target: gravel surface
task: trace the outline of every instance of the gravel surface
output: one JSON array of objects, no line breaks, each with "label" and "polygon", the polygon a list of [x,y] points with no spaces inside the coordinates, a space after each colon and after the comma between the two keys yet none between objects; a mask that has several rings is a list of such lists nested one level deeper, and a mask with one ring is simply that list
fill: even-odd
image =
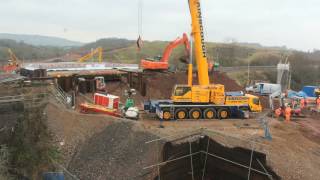
[{"label": "gravel surface", "polygon": [[84,142],[94,134],[101,132],[107,126],[117,119],[109,116],[99,115],[81,114],[76,111],[65,109],[64,106],[56,104],[51,102],[47,106],[45,111],[47,115],[48,119],[48,127],[51,133],[52,133],[53,141],[59,148],[61,150],[63,157],[63,165],[66,166],[68,165],[72,158],[79,145]]},{"label": "gravel surface", "polygon": [[89,139],[81,146],[71,162],[68,169],[81,179],[93,179],[98,180],[106,179],[110,180],[115,179],[119,180],[124,179],[149,179],[153,176],[151,171],[143,170],[143,167],[153,164],[157,155],[157,147],[153,144],[145,144],[146,141],[157,138],[155,136],[147,132],[140,131],[138,126],[135,122],[125,121],[114,123],[107,127],[100,133],[93,136]]}]

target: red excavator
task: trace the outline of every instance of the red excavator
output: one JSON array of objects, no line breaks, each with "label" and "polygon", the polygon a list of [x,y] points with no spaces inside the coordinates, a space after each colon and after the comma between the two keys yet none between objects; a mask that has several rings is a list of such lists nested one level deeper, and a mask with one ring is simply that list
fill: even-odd
[{"label": "red excavator", "polygon": [[184,33],[182,38],[180,37],[173,41],[168,45],[167,46],[162,56],[158,56],[152,59],[150,58],[142,59],[140,65],[140,67],[144,70],[168,70],[169,66],[169,64],[168,62],[171,54],[174,48],[181,44],[184,44],[185,46],[186,57],[189,57],[190,48],[190,44],[186,33]]},{"label": "red excavator", "polygon": [[[182,58],[180,58],[180,61],[184,63],[188,64],[188,60],[190,51],[190,45],[188,37],[186,33],[183,33],[182,39],[181,37],[180,37],[168,44],[162,56],[157,56],[153,58],[150,58],[142,59],[140,63],[140,67],[144,70],[160,70],[158,71],[164,70],[168,70],[169,68],[169,61],[168,63],[171,54],[174,48],[176,48],[178,45],[183,44],[185,45],[185,56]],[[209,72],[212,72],[214,68],[218,67],[219,65],[219,63],[214,63],[214,64],[210,61],[208,61],[208,68]]]}]

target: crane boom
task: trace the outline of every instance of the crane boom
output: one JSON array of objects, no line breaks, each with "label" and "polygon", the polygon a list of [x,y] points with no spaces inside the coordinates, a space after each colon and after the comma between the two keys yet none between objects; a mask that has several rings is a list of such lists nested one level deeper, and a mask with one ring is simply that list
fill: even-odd
[{"label": "crane boom", "polygon": [[99,47],[95,49],[89,53],[80,58],[79,58],[78,62],[83,62],[91,58],[96,54],[98,54],[98,61],[101,62],[102,60],[102,51],[103,51],[101,47]]},{"label": "crane boom", "polygon": [[[145,109],[153,111],[152,109],[156,109],[155,111],[159,118],[166,120],[175,119],[216,119],[214,118],[225,119],[235,115],[243,118],[246,111],[261,112],[262,109],[259,97],[248,94],[233,95],[233,93],[227,93],[223,84],[210,84],[209,80],[208,61],[207,63],[206,47],[204,41],[204,37],[202,20],[200,0],[188,0],[192,22],[192,34],[191,43],[194,39],[195,55],[198,71],[198,85],[192,85],[192,57],[190,60],[188,67],[188,84],[176,84],[172,93],[171,100],[163,100],[154,102],[150,101]],[[190,56],[192,56],[192,52],[190,50]],[[154,108],[149,108],[153,105],[154,103]]]},{"label": "crane boom", "polygon": [[189,0],[189,6],[191,15],[192,25],[192,31],[191,35],[193,36],[194,40],[195,53],[196,61],[198,69],[198,77],[199,85],[208,85],[210,84],[209,80],[208,69],[208,65],[206,52],[206,48],[204,40],[204,36],[201,9],[200,0]]},{"label": "crane boom", "polygon": [[18,59],[11,49],[9,47],[8,51],[11,61],[11,62],[13,65],[17,65],[19,60]]}]

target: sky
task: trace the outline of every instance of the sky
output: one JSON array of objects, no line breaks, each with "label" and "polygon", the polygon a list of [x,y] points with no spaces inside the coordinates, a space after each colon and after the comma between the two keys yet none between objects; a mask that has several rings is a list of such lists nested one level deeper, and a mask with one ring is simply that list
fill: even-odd
[{"label": "sky", "polygon": [[[101,38],[114,37],[133,39],[137,39],[139,32],[144,40],[165,40],[170,41],[181,35],[184,31],[188,33],[192,30],[190,25],[191,21],[187,0],[1,0],[0,11],[1,24],[0,33],[34,34],[60,37],[83,42],[91,42]],[[320,0],[309,0],[305,1],[299,0],[201,0],[203,19],[204,17],[205,40],[213,42],[229,42],[232,40],[239,42],[259,43],[268,46],[286,46],[290,48],[307,51],[320,48]],[[139,1],[142,1],[142,23],[138,23],[139,18]]]}]

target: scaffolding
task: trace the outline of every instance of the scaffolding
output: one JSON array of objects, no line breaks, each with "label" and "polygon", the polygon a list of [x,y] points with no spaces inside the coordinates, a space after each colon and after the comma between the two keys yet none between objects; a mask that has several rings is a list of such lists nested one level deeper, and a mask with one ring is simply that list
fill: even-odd
[{"label": "scaffolding", "polygon": [[[190,167],[191,179],[194,180],[195,179],[194,172],[193,157],[200,154],[204,155],[204,159],[201,171],[202,171],[201,180],[205,179],[206,174],[207,163],[208,157],[215,158],[220,160],[245,169],[248,171],[247,178],[248,180],[252,177],[252,173],[257,173],[264,176],[269,179],[273,180],[274,176],[272,175],[258,158],[254,159],[254,152],[259,151],[269,155],[266,145],[262,143],[258,142],[258,139],[250,140],[246,140],[245,138],[241,138],[233,136],[217,131],[210,130],[205,128],[201,128],[194,131],[190,131],[182,134],[173,135],[157,139],[151,140],[144,143],[148,144],[153,143],[157,143],[158,153],[159,155],[160,145],[161,141],[162,142],[183,141],[189,144],[189,153],[175,158],[161,161],[158,154],[157,159],[157,163],[151,165],[143,167],[144,170],[150,169],[157,168],[158,180],[161,180],[160,169],[161,167],[170,163],[178,161],[186,158],[190,158]],[[218,142],[224,146],[231,147],[243,147],[250,150],[250,154],[249,165],[243,164],[219,155],[209,151],[210,144],[210,140],[213,140]],[[205,149],[194,152],[193,150],[192,143],[193,142],[198,139],[204,138],[206,135],[208,138]],[[260,169],[252,167],[254,160],[260,165]]]}]

